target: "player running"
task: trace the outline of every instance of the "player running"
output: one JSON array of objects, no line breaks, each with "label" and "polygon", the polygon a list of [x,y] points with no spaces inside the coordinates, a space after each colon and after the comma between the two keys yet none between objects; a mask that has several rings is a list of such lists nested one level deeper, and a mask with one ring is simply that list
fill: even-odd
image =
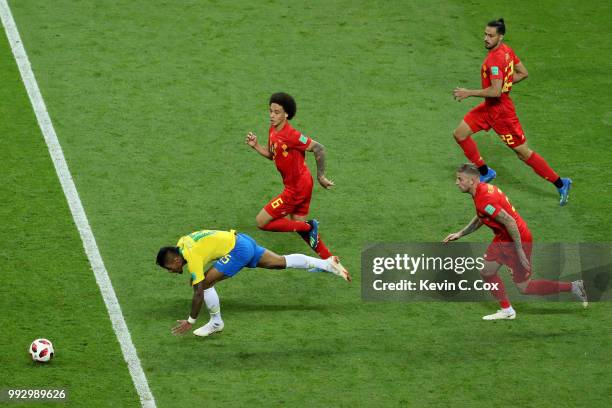
[{"label": "player running", "polygon": [[245,142],[261,155],[274,162],[283,179],[284,189],[282,193],[273,199],[261,209],[256,218],[257,227],[265,231],[285,232],[297,232],[317,253],[323,260],[333,256],[320,238],[319,234],[318,221],[314,219],[307,221],[313,186],[313,180],[309,169],[305,162],[305,151],[312,151],[316,160],[317,170],[317,178],[320,185],[326,189],[331,188],[335,184],[325,176],[325,151],[322,145],[294,129],[289,122],[295,115],[297,108],[293,97],[285,93],[276,93],[270,96],[269,102],[270,124],[268,146],[259,145],[257,137],[252,131],[247,134]]},{"label": "player running", "polygon": [[[232,231],[200,230],[180,238],[176,246],[160,248],[156,258],[156,263],[170,272],[182,274],[185,264],[191,275],[191,284],[194,290],[190,314],[187,320],[178,320],[178,325],[172,328],[172,334],[181,334],[190,329],[195,322],[204,301],[210,314],[209,322],[194,331],[195,335],[205,337],[223,330],[224,326],[220,311],[220,300],[214,286],[217,282],[235,275],[244,267],[252,268],[259,267],[269,269],[297,268],[302,269],[315,268],[332,273],[350,282],[351,278],[348,272],[339,262],[336,256],[323,260],[300,254],[280,256],[260,246],[248,235]],[[204,269],[210,262],[214,262],[205,274]]]},{"label": "player running", "polygon": [[531,280],[531,263],[532,235],[525,222],[511,204],[508,198],[498,187],[485,183],[479,182],[480,172],[474,164],[464,164],[457,169],[456,184],[461,192],[468,193],[473,197],[477,214],[468,225],[458,232],[450,234],[442,241],[445,243],[456,240],[475,231],[485,224],[493,230],[495,236],[484,257],[485,261],[484,268],[479,272],[485,282],[493,284],[497,288],[490,291],[499,302],[502,309],[495,313],[483,317],[483,320],[514,319],[517,315],[506,295],[503,282],[497,273],[502,265],[506,265],[510,269],[513,280],[521,293],[531,295],[546,295],[572,291],[583,303],[584,308],[588,305],[586,293],[582,279],[572,282],[566,282],[547,280]]},{"label": "player running", "polygon": [[481,77],[482,89],[470,90],[463,88],[456,88],[453,93],[456,100],[461,101],[469,97],[481,97],[486,100],[474,108],[465,116],[453,133],[455,139],[462,149],[466,157],[478,167],[481,182],[489,182],[496,177],[496,172],[485,164],[471,135],[482,130],[487,131],[492,128],[507,146],[514,150],[517,156],[534,170],[538,175],[552,183],[557,187],[560,197],[560,205],[564,206],[568,201],[572,180],[568,178],[561,178],[548,164],[545,159],[530,149],[527,145],[525,136],[515,111],[513,102],[509,95],[512,86],[528,77],[528,71],[511,48],[503,43],[505,32],[505,21],[501,18],[486,24],[484,41],[485,46],[489,51],[481,68]]}]

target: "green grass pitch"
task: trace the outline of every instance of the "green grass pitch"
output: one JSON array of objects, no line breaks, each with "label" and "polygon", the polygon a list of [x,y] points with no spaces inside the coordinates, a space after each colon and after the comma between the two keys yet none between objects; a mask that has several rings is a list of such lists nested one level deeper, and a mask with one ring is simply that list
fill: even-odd
[{"label": "green grass pitch", "polygon": [[[556,191],[525,166],[491,133],[475,136],[484,157],[498,172],[498,182],[529,224],[536,240],[546,242],[609,242],[612,209],[609,136],[612,131],[610,2],[555,1],[499,3],[479,1],[314,1],[310,2],[250,1],[10,1],[10,5],[158,407],[216,406],[373,407],[607,406],[612,396],[611,375],[612,306],[599,302],[583,312],[577,303],[519,303],[517,321],[486,324],[479,317],[495,308],[495,303],[367,303],[360,298],[359,255],[364,242],[435,242],[469,222],[472,202],[454,188],[454,167],[465,160],[450,133],[476,100],[455,103],[450,93],[455,86],[479,87],[479,66],[485,54],[481,35],[486,22],[502,15],[509,26],[506,39],[527,66],[531,77],[513,88],[512,95],[531,147],[575,182],[569,206],[558,208]],[[139,406],[137,396],[4,33],[0,40],[1,264],[0,388],[69,388],[69,405],[74,407]],[[320,220],[324,240],[356,276],[352,286],[326,275],[289,271],[246,270],[218,286],[226,330],[212,339],[171,336],[170,326],[189,312],[191,290],[184,276],[170,276],[154,266],[156,249],[197,228],[238,228],[279,254],[310,251],[295,234],[262,233],[254,227],[256,212],[283,187],[274,166],[244,145],[244,135],[252,129],[265,141],[267,129],[267,97],[280,89],[295,95],[299,109],[292,125],[327,146],[328,176],[337,183],[333,192],[316,187],[310,212]],[[25,351],[35,337],[49,337],[56,346],[57,357],[50,365],[34,366]],[[491,234],[483,229],[469,239],[487,242]]]}]

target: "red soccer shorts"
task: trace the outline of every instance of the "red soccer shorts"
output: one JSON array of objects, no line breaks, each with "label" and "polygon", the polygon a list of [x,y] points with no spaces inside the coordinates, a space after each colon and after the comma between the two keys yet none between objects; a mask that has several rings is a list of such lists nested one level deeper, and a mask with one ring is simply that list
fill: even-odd
[{"label": "red soccer shorts", "polygon": [[272,199],[264,208],[274,219],[283,218],[288,215],[304,216],[308,215],[313,186],[312,182],[301,191],[297,192],[285,189],[280,195]]},{"label": "red soccer shorts", "polygon": [[[512,278],[515,283],[522,283],[529,279],[532,273],[531,269],[527,269],[523,267],[520,261],[513,242],[503,242],[494,240],[489,246],[484,257],[486,261],[498,262],[498,264],[505,265],[509,268],[512,275]],[[522,246],[531,267],[532,243],[529,234],[529,240],[525,240],[522,236]]]},{"label": "red soccer shorts", "polygon": [[464,120],[475,134],[482,130],[487,131],[493,128],[494,130],[508,147],[515,148],[525,143],[526,139],[520,123],[515,113],[509,115],[492,112],[483,102],[475,107],[464,116]]}]

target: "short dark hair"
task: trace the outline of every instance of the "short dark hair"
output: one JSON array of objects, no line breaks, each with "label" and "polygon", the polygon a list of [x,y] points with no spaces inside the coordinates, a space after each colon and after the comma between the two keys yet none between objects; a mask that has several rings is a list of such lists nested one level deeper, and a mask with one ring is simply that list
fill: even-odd
[{"label": "short dark hair", "polygon": [[506,27],[505,28],[505,23],[503,18],[499,18],[499,19],[491,21],[486,25],[489,27],[495,27],[497,31],[498,34],[505,35]]},{"label": "short dark hair", "polygon": [[180,256],[180,253],[178,247],[173,247],[167,246],[169,247],[162,247],[158,252],[156,259],[156,264],[162,267],[165,267],[166,263],[166,262],[170,260],[170,256],[173,255]]},{"label": "short dark hair", "polygon": [[297,107],[294,98],[290,95],[286,93],[282,92],[278,92],[271,95],[269,102],[269,106],[274,103],[281,105],[288,116],[287,117],[290,121],[294,117],[297,111]]},{"label": "short dark hair", "polygon": [[457,168],[457,172],[460,173],[465,173],[469,175],[475,176],[479,176],[480,174],[479,170],[478,169],[474,164],[470,163],[466,163],[461,165]]}]

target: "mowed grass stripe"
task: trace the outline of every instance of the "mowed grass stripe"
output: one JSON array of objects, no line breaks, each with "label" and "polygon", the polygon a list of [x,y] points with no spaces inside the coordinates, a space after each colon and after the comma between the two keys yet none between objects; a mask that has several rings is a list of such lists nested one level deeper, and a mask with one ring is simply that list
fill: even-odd
[{"label": "mowed grass stripe", "polygon": [[[2,231],[3,280],[6,293],[2,295],[3,316],[2,323],[7,340],[2,342],[3,375],[0,382],[1,386],[48,388],[52,386],[67,389],[71,401],[76,407],[89,398],[93,407],[113,400],[120,404],[133,404],[133,389],[113,335],[93,280],[71,220],[46,148],[42,142],[39,130],[14,61],[19,62],[38,115],[46,113],[24,52],[6,3],[2,0],[0,6],[3,24],[15,52],[14,59],[6,39],[2,34],[2,137],[4,169],[6,180],[2,187],[2,197],[9,202],[2,206],[4,219],[7,225]],[[55,343],[57,358],[47,366],[37,366],[28,360],[25,352],[30,341],[37,337],[47,337]],[[96,366],[85,383],[78,373],[92,365]],[[57,161],[62,149],[57,145],[48,146]],[[44,127],[49,133],[50,119],[38,117]],[[83,284],[85,280],[89,281],[89,286]]]}]

